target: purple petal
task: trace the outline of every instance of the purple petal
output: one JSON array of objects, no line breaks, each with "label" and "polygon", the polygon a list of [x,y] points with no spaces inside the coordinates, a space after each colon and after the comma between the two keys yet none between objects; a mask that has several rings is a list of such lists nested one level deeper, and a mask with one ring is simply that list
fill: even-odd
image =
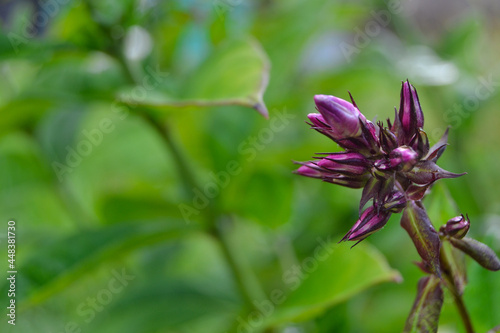
[{"label": "purple petal", "polygon": [[362,175],[368,171],[367,165],[358,165],[354,164],[340,163],[336,161],[338,155],[329,155],[329,156],[322,158],[317,164],[319,167],[327,169],[331,172],[348,174],[353,175]]},{"label": "purple petal", "polygon": [[322,178],[323,174],[320,169],[315,164],[308,162],[310,163],[306,163],[297,169],[295,172],[296,173],[300,175],[315,178]]},{"label": "purple petal", "polygon": [[329,154],[326,158],[339,163],[351,165],[366,166],[368,166],[368,161],[365,157],[365,156],[359,153],[355,152],[340,152],[338,153],[333,153]]},{"label": "purple petal", "polygon": [[318,110],[321,114],[326,122],[332,129],[335,138],[340,139],[350,137],[356,137],[361,135],[361,131],[358,119],[366,119],[355,106],[345,100],[329,95],[315,95],[314,99]]}]

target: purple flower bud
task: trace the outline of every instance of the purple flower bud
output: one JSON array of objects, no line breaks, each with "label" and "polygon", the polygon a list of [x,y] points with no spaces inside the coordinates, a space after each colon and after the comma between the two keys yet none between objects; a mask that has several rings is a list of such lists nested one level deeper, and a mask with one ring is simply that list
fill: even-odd
[{"label": "purple flower bud", "polygon": [[368,171],[368,162],[364,156],[358,153],[351,152],[353,153],[341,153],[328,155],[328,156],[321,159],[317,164],[320,167],[327,169],[332,172],[341,173],[345,173],[355,175],[362,175]]},{"label": "purple flower bud", "polygon": [[330,127],[326,122],[321,114],[317,113],[311,113],[307,116],[314,126],[320,128],[330,129]]},{"label": "purple flower bud", "polygon": [[[369,175],[365,172],[359,173],[362,169],[365,170],[367,169],[360,166],[342,164],[338,164],[339,169],[331,170],[320,166],[321,160],[320,163],[310,162],[295,162],[303,165],[294,172],[297,174],[313,178],[318,178],[324,181],[343,186],[351,188],[362,188],[366,183]],[[336,163],[332,162],[328,161],[328,163]]]},{"label": "purple flower bud", "polygon": [[381,124],[379,124],[380,142],[380,143],[382,147],[385,152],[389,152],[396,148],[398,144],[397,138],[395,134],[388,129],[390,128],[383,128]]},{"label": "purple flower bud", "polygon": [[405,138],[404,143],[407,144],[414,134],[418,132],[418,129],[423,127],[424,122],[424,118],[419,101],[418,95],[414,87],[407,81],[402,84],[400,105],[399,114],[399,119],[401,123],[402,128],[405,134]]},{"label": "purple flower bud", "polygon": [[377,213],[377,209],[374,206],[370,206],[362,213],[360,218],[342,240],[361,241],[370,235],[384,227],[389,218],[391,214],[390,212],[382,211]]},{"label": "purple flower bud", "polygon": [[339,174],[330,174],[332,175],[327,175],[322,179],[326,182],[328,182],[334,184],[356,189],[359,188],[363,188],[365,185],[368,179],[367,175],[366,175],[351,177]]},{"label": "purple flower bud", "polygon": [[400,167],[402,172],[406,172],[411,170],[418,161],[418,154],[410,147],[406,146],[402,146],[395,149],[391,152],[389,156],[390,166],[393,168]]},{"label": "purple flower bud", "polygon": [[315,164],[311,163],[306,163],[297,169],[295,172],[296,173],[300,175],[315,178],[322,178],[323,174],[320,170]]},{"label": "purple flower bud", "polygon": [[356,107],[348,101],[329,95],[315,95],[314,99],[318,110],[321,114],[326,122],[331,128],[332,135],[335,140],[340,140],[345,138],[356,137],[360,136],[362,133],[361,126],[359,120],[360,119],[365,121],[366,119]]},{"label": "purple flower bud", "polygon": [[470,222],[468,216],[466,217],[462,214],[451,219],[444,225],[440,229],[440,233],[443,235],[453,237],[458,239],[462,239],[467,233],[470,227]]},{"label": "purple flower bud", "polygon": [[[430,223],[424,209],[419,206],[428,189],[436,180],[444,178],[454,178],[462,175],[444,170],[435,164],[446,147],[447,132],[437,144],[430,149],[428,136],[423,129],[424,119],[416,89],[407,81],[402,83],[400,107],[396,109],[394,122],[387,120],[387,127],[380,121],[376,126],[362,115],[351,95],[351,102],[329,95],[316,95],[314,98],[318,113],[312,113],[308,115],[310,125],[317,131],[327,136],[346,151],[338,153],[322,153],[313,161],[302,163],[296,173],[301,175],[352,188],[363,188],[359,206],[360,218],[342,240],[360,241],[384,226],[392,213],[404,212],[401,224],[410,235],[424,261],[431,267],[430,271],[439,276],[439,258],[434,255],[439,252],[440,239]],[[457,242],[462,241],[461,237],[467,232],[465,222],[457,218],[442,228],[442,236]],[[365,210],[366,204],[371,200],[373,205]]]},{"label": "purple flower bud", "polygon": [[317,113],[311,113],[307,115],[311,122],[312,128],[316,130],[336,142],[344,148],[347,149],[359,150],[365,148],[365,143],[356,141],[358,139],[352,138],[347,139],[343,138],[339,138],[339,133],[330,126],[325,120],[321,114]]},{"label": "purple flower bud", "polygon": [[[334,153],[328,154],[327,158],[331,160],[339,163],[351,165],[367,166],[370,164],[369,163],[365,156],[359,153],[355,152],[340,152],[338,153]],[[323,153],[319,155],[325,155],[325,153]]]}]

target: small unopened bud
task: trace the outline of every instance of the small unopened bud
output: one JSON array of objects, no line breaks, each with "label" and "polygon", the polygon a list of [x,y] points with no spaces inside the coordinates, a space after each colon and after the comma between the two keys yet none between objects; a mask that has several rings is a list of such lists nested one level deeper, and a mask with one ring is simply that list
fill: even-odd
[{"label": "small unopened bud", "polygon": [[365,156],[359,153],[355,152],[341,152],[337,153],[333,153],[327,156],[327,158],[333,161],[340,163],[351,165],[368,165],[368,161]]},{"label": "small unopened bud", "polygon": [[406,172],[411,170],[418,161],[418,154],[410,147],[406,146],[402,146],[395,149],[391,152],[389,156],[390,166],[393,168],[400,167],[402,172]]},{"label": "small unopened bud", "polygon": [[322,115],[318,113],[311,113],[307,116],[313,125],[318,128],[330,129],[330,127],[326,122]]},{"label": "small unopened bud", "polygon": [[399,112],[399,119],[401,123],[403,129],[405,133],[405,143],[408,143],[408,141],[414,134],[418,132],[418,129],[423,127],[424,122],[424,118],[419,101],[418,95],[414,87],[407,81],[403,83],[401,91],[401,100]]},{"label": "small unopened bud", "polygon": [[318,162],[318,166],[327,169],[332,172],[345,173],[355,175],[362,175],[368,171],[368,162],[366,158],[362,155],[358,153],[352,152],[347,153],[338,153],[329,155],[323,158]]},{"label": "small unopened bud", "polygon": [[[363,133],[360,125],[359,119],[366,120],[366,119],[356,107],[349,102],[334,96],[326,95],[315,95],[314,99],[318,110],[327,124],[331,127],[332,136],[337,140],[354,137],[358,137]],[[310,116],[309,119],[314,122]]]},{"label": "small unopened bud", "polygon": [[374,206],[370,206],[362,213],[360,218],[342,240],[359,241],[363,240],[367,237],[377,231],[383,228],[387,222],[391,214],[390,212],[382,211],[377,212],[377,210]]},{"label": "small unopened bud", "polygon": [[442,235],[449,236],[454,238],[461,239],[466,235],[470,227],[470,222],[468,216],[466,217],[462,214],[451,219],[444,225],[440,228],[440,232]]}]

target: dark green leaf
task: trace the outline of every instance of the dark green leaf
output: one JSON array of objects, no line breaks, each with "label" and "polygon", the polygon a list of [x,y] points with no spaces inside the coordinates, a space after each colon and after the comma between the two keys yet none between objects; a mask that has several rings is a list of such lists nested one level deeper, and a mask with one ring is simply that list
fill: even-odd
[{"label": "dark green leaf", "polygon": [[20,269],[24,273],[19,281],[21,293],[17,295],[18,301],[22,301],[24,306],[28,307],[39,303],[59,292],[100,264],[108,260],[113,260],[135,249],[177,237],[188,229],[185,223],[179,222],[166,224],[162,223],[153,223],[143,224],[139,223],[129,224],[123,223],[93,230],[81,231],[71,236],[52,241],[49,245],[42,246],[37,252],[32,255]]}]

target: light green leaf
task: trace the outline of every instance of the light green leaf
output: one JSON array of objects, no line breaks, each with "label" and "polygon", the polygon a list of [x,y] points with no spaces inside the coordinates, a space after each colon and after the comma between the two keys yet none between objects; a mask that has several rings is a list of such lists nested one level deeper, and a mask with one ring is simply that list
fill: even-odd
[{"label": "light green leaf", "polygon": [[158,110],[169,110],[181,108],[192,108],[237,105],[253,108],[264,116],[268,118],[268,111],[263,101],[263,95],[268,83],[270,64],[266,54],[258,42],[252,39],[232,40],[221,44],[184,84],[183,95],[179,98],[167,98],[151,91],[144,101],[136,101],[131,98],[132,94],[122,94],[121,99],[126,103],[133,105],[142,105]]},{"label": "light green leaf", "polygon": [[283,280],[292,291],[283,302],[269,318],[268,324],[274,325],[290,321],[303,321],[318,315],[330,307],[346,300],[358,293],[378,283],[401,281],[401,276],[398,272],[390,268],[386,260],[376,249],[365,242],[351,250],[346,244],[336,245],[330,243],[320,244],[310,257],[304,259],[300,265],[299,269],[301,273],[299,274],[292,270],[284,271]]}]

